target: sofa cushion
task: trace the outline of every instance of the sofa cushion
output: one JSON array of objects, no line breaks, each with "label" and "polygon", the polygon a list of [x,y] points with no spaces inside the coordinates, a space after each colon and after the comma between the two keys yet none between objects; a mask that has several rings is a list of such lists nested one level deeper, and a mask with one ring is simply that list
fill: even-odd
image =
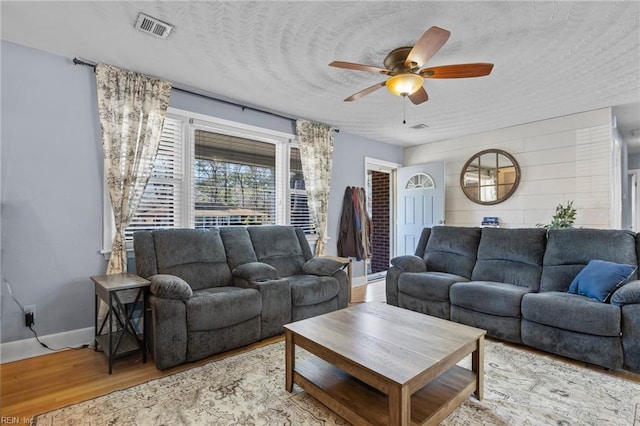
[{"label": "sofa cushion", "polygon": [[637,268],[636,266],[620,264],[599,260],[591,260],[587,265],[574,279],[570,285],[567,293],[578,294],[592,298],[601,302],[606,302],[614,291],[619,287],[628,281]]},{"label": "sofa cushion", "polygon": [[246,263],[257,262],[257,258],[248,232],[246,227],[240,226],[224,226],[219,228],[221,237],[225,247],[228,265],[232,270],[238,266]]},{"label": "sofa cushion", "polygon": [[260,315],[262,308],[261,296],[256,289],[243,289],[236,287],[217,287],[195,291],[192,297],[185,301],[186,307],[187,327],[189,331],[201,331],[214,330],[238,324]]},{"label": "sofa cushion", "polygon": [[444,272],[463,276],[470,279],[473,268],[475,264],[478,246],[480,239],[480,228],[476,228],[445,226],[437,226],[432,228],[426,246],[424,258],[428,271]]},{"label": "sofa cushion", "polygon": [[522,304],[522,317],[533,322],[576,332],[602,336],[619,336],[621,332],[621,309],[616,306],[601,303],[588,297],[562,292],[545,292],[541,293],[528,294],[523,297]]},{"label": "sofa cushion", "polygon": [[226,252],[218,229],[205,230],[187,229],[169,229],[152,232],[155,248],[158,273],[178,276],[187,282],[193,290],[221,286],[229,286],[232,282],[232,275],[227,263]]},{"label": "sofa cushion", "polygon": [[287,278],[291,287],[291,301],[293,306],[306,306],[321,303],[332,299],[338,295],[339,288],[338,281],[332,277],[309,275],[294,275]]},{"label": "sofa cushion", "polygon": [[487,281],[507,283],[529,288],[536,292],[539,288],[546,242],[546,230],[541,228],[512,229],[500,228],[483,228],[478,249],[477,260],[471,277],[472,281]]},{"label": "sofa cushion", "polygon": [[176,276],[164,274],[157,274],[149,277],[150,283],[150,293],[158,297],[170,299],[189,299],[193,294],[192,290],[188,283]]},{"label": "sofa cushion", "polygon": [[467,282],[467,278],[457,275],[440,272],[432,272],[414,273],[408,272],[400,275],[398,282],[398,288],[399,292],[406,294],[421,300],[426,300],[449,301],[449,292],[452,285],[457,282]]},{"label": "sofa cushion", "polygon": [[[631,232],[622,230],[575,228],[552,230],[548,231],[547,245],[543,262],[543,271],[541,279],[540,291],[555,291],[566,292],[575,277],[591,259],[599,259],[624,264],[637,265],[636,244],[635,235]],[[633,274],[631,278],[635,279],[638,274]]]},{"label": "sofa cushion", "polygon": [[523,287],[505,283],[478,281],[472,281],[470,282],[453,284],[450,291],[451,304],[474,311],[494,315],[508,317],[520,317],[521,298],[532,290]]},{"label": "sofa cushion", "polygon": [[258,261],[269,264],[277,269],[279,276],[284,277],[303,273],[303,266],[306,260],[297,235],[294,228],[289,226],[250,226],[247,229],[251,238],[254,250]]}]

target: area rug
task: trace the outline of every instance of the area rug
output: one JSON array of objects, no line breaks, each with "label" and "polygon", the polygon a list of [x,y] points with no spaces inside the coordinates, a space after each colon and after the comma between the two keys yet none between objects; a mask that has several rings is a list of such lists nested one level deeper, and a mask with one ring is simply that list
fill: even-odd
[{"label": "area rug", "polygon": [[[296,386],[293,393],[284,391],[284,341],[266,346],[87,401],[36,416],[36,425],[293,425],[349,425]],[[471,397],[444,421],[443,425],[621,425],[640,426],[640,384],[563,362],[552,357],[512,347],[499,342],[487,341],[485,347],[485,397],[481,402]],[[311,356],[300,349],[296,349],[297,357]],[[467,358],[460,363],[468,367],[471,361]]]}]

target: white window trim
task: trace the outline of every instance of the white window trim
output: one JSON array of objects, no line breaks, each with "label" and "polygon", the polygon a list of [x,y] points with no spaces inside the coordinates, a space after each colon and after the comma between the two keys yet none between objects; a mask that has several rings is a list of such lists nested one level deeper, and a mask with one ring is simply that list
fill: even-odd
[{"label": "white window trim", "polygon": [[[289,175],[289,155],[288,151],[290,147],[298,147],[297,138],[295,134],[264,128],[180,109],[169,106],[166,114],[177,116],[185,120],[186,128],[184,133],[183,152],[182,209],[183,213],[181,226],[190,228],[194,227],[193,185],[193,165],[191,160],[195,143],[194,139],[195,129],[207,130],[276,144],[276,169]],[[103,173],[103,240],[101,253],[108,260],[110,256],[113,239],[115,235],[115,225],[106,180]],[[280,188],[276,189],[276,224],[290,224],[290,191],[288,179],[277,179],[276,185]],[[309,243],[315,243],[317,236],[312,234],[308,236]],[[128,255],[132,258],[132,248],[127,248]]]},{"label": "white window trim", "polygon": [[[371,170],[390,174],[390,186],[391,184],[390,205],[389,207],[390,211],[389,244],[390,256],[393,257],[396,252],[397,215],[396,206],[398,202],[397,197],[397,188],[398,184],[397,179],[397,172],[399,168],[403,167],[402,164],[379,159],[371,157],[364,157],[364,178],[363,182],[367,182],[368,177],[367,176],[369,170]],[[365,269],[365,279],[366,277],[366,267]]]}]

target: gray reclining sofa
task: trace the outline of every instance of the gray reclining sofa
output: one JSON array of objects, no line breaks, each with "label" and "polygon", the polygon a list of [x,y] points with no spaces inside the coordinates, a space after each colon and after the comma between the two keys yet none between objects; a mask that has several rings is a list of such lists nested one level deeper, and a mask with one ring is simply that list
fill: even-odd
[{"label": "gray reclining sofa", "polygon": [[282,333],[284,324],[344,308],[348,302],[349,282],[340,262],[326,258],[314,257],[302,230],[286,226],[230,226],[207,230],[173,229],[134,233],[134,248],[137,274],[151,280],[148,310],[146,320],[148,343],[157,368],[164,369],[186,362],[190,362]]},{"label": "gray reclining sofa", "polygon": [[517,229],[440,226],[423,230],[415,255],[401,256],[392,260],[386,279],[387,303],[404,308],[485,329],[489,336],[508,341],[523,344],[550,352],[615,370],[622,369],[640,373],[640,282],[636,271],[628,282],[617,289],[603,302],[567,291],[573,280],[592,259],[637,266],[640,249],[640,234],[621,230],[579,229],[544,230],[539,228]]}]

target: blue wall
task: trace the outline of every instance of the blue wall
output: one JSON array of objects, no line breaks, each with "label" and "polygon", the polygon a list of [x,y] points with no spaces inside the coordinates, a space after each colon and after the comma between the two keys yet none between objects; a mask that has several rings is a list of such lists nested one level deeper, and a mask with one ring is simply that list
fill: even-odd
[{"label": "blue wall", "polygon": [[[71,59],[1,41],[2,67],[1,167],[2,200],[1,219],[2,275],[11,283],[15,295],[23,305],[37,305],[36,328],[41,336],[93,326],[94,292],[89,276],[105,273],[106,263],[102,254],[103,166],[94,76],[91,68],[72,65]],[[364,186],[364,156],[400,163],[402,159],[402,148],[339,132],[335,139],[330,205],[328,253],[335,253],[342,198],[345,186]],[[294,124],[289,120],[173,91],[170,106],[284,132],[294,133]],[[33,337],[24,326],[21,313],[8,294],[6,286],[1,286],[1,342],[9,342]]]},{"label": "blue wall", "polygon": [[[69,59],[2,41],[1,81],[2,89],[1,145],[2,165],[2,274],[11,284],[16,297],[23,305],[36,305],[36,329],[41,335],[93,326],[93,287],[88,276],[105,273],[106,265],[104,258],[99,252],[102,244],[102,193],[103,165],[94,76],[89,69],[72,65]],[[17,306],[8,295],[7,288],[3,283],[1,290],[2,300],[1,329],[3,342],[32,337]]]},{"label": "blue wall", "polygon": [[[361,137],[340,132],[336,135],[334,148],[331,191],[329,203],[328,230],[327,254],[336,254],[336,248],[344,191],[347,186],[365,186],[365,157],[377,159],[399,164],[403,163],[403,153],[400,147],[373,141]],[[355,262],[353,272],[354,277],[364,276],[364,262]]]}]

